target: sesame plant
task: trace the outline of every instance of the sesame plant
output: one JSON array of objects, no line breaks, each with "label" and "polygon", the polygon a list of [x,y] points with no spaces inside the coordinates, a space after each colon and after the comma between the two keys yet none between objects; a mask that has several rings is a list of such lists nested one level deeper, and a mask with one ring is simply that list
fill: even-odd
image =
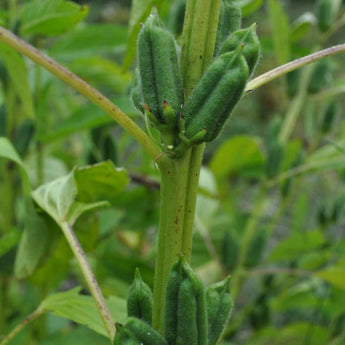
[{"label": "sesame plant", "polygon": [[[345,23],[341,1],[317,0],[313,14],[308,12],[291,24],[279,0],[269,0],[266,4],[273,34],[271,51],[280,65],[260,75],[258,71],[266,68],[264,40],[256,32],[260,23],[249,23],[241,16],[261,6],[261,1],[219,0],[176,0],[172,6],[153,1],[133,2],[124,63],[117,71],[119,80],[116,84],[107,73],[116,69],[109,61],[83,58],[80,51],[69,69],[40,51],[43,35],[53,36],[70,30],[87,15],[87,7],[63,0],[41,1],[34,0],[24,5],[18,17],[16,1],[9,1],[8,15],[0,29],[0,58],[2,62],[5,118],[0,143],[0,156],[6,159],[1,167],[3,191],[0,252],[2,266],[11,264],[10,273],[1,274],[1,345],[15,343],[27,324],[37,322],[36,331],[43,344],[47,312],[87,326],[103,336],[107,343],[157,345],[193,344],[204,345],[243,343],[237,332],[244,320],[249,320],[253,330],[252,344],[278,343],[279,332],[270,327],[270,315],[289,301],[284,294],[270,305],[269,298],[294,286],[289,277],[305,279],[292,293],[298,294],[307,285],[317,286],[317,293],[333,295],[327,302],[335,304],[345,282],[338,278],[342,264],[341,246],[329,250],[334,239],[325,229],[341,217],[341,199],[333,200],[331,206],[317,209],[320,229],[304,233],[296,230],[271,251],[268,241],[295,197],[298,204],[289,216],[300,221],[307,202],[303,193],[302,174],[344,167],[342,142],[322,141],[331,131],[337,112],[337,95],[343,91],[343,86],[332,87],[330,57],[345,51],[345,44],[329,45],[329,41]],[[109,276],[107,253],[111,252],[120,263],[116,267],[122,269],[120,253],[123,245],[140,252],[147,242],[143,235],[133,238],[127,233],[119,235],[120,241],[114,245],[110,229],[126,214],[118,214],[114,205],[122,205],[126,212],[127,203],[134,193],[125,189],[130,178],[149,188],[145,201],[159,189],[159,224],[151,242],[154,267],[151,282],[147,266],[135,263],[130,267],[132,284],[122,292],[116,277],[104,284],[98,284],[98,273]],[[225,193],[205,189],[202,181],[210,176],[202,167],[206,145],[211,146],[227,133],[229,116],[244,109],[242,103],[255,95],[256,90],[280,77],[280,106],[285,115],[272,117],[264,141],[265,160],[256,138],[244,135],[226,140],[215,153],[205,158]],[[52,87],[56,94],[51,103],[63,113],[69,107],[76,108],[84,99],[64,97],[64,87],[55,89],[50,82],[53,74],[97,106],[75,116],[76,133],[87,122],[92,136],[82,140],[88,149],[87,162],[69,157],[67,152],[60,153],[68,163],[69,170],[46,157],[47,151],[54,151],[54,143],[62,128],[46,133],[49,126],[48,109],[44,96]],[[344,331],[337,331],[345,311],[327,313],[328,332],[313,326],[313,322],[287,329],[284,338],[297,344],[340,344],[344,339]],[[9,330],[7,323],[11,316],[7,311],[13,270],[17,279],[28,279],[45,287],[36,292],[37,307]],[[114,121],[123,131],[119,151],[142,149],[147,169],[157,180],[148,179],[115,166],[119,159],[109,120]],[[59,267],[71,251],[74,258],[73,274],[85,282],[83,295],[78,287],[51,294],[59,279]],[[108,89],[122,95],[127,87],[131,90],[124,100],[110,99],[91,85],[90,79],[97,83],[97,71],[92,76],[94,66],[102,66]],[[242,220],[238,206],[244,189],[250,190],[250,209]],[[300,140],[291,140],[301,113],[305,114],[305,136]],[[256,298],[248,304],[243,300],[243,293],[253,278],[257,284]],[[248,180],[231,189],[226,178],[245,172],[254,182]],[[52,53],[68,62],[73,53],[61,49],[68,40],[53,47]],[[317,37],[308,51],[294,48],[313,31]],[[104,260],[86,256],[96,247],[98,235],[104,237],[100,247]],[[192,269],[201,245],[208,256],[198,270]],[[85,52],[97,30],[84,28]],[[213,200],[224,200],[221,209],[213,212]],[[94,228],[97,221],[103,222],[102,234],[95,234]],[[314,120],[319,104],[324,108],[321,120]],[[64,20],[57,19],[46,26],[54,12],[60,13]],[[103,48],[107,44],[107,25],[102,32]],[[209,231],[217,226],[213,219],[221,220],[221,231]],[[263,268],[264,253],[270,250],[271,256]],[[29,145],[34,153],[30,161],[26,157]],[[30,44],[21,39],[25,34],[32,35]],[[30,78],[35,80],[35,92],[30,91]],[[35,70],[35,76],[28,75],[27,64]],[[170,10],[170,23],[164,20],[164,13]],[[273,198],[279,198],[279,207],[271,206]],[[317,252],[325,257],[303,257]],[[25,113],[28,119],[20,122],[18,116]],[[139,219],[137,227],[144,227],[144,218]],[[157,211],[155,200],[151,200],[151,207]],[[232,212],[237,223],[228,218]],[[133,212],[142,195],[133,204]],[[317,303],[318,313],[324,307]],[[122,101],[129,110],[122,110]],[[63,267],[62,278],[68,269]]]}]

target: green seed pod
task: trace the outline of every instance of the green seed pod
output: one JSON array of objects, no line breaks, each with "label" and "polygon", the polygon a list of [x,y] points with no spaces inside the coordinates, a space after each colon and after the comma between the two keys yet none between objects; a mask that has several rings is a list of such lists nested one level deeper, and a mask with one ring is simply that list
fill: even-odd
[{"label": "green seed pod", "polygon": [[179,114],[183,103],[183,89],[174,37],[160,25],[160,21],[156,13],[152,12],[141,29],[138,40],[138,60],[143,100],[145,104],[160,124],[165,124],[166,120],[164,116],[163,107],[163,102],[167,101],[176,114]]},{"label": "green seed pod", "polygon": [[224,54],[224,53],[236,50],[241,43],[243,46],[243,55],[247,62],[249,70],[249,74],[252,74],[256,66],[260,56],[260,42],[257,35],[256,30],[256,25],[255,23],[248,28],[236,31],[226,39],[222,46],[220,50],[220,54]]},{"label": "green seed pod", "polygon": [[249,244],[246,255],[245,262],[245,267],[250,268],[257,266],[260,262],[262,258],[264,251],[266,247],[267,239],[267,235],[265,230],[263,229],[258,229],[258,231],[256,231],[254,236]]},{"label": "green seed pod", "polygon": [[231,312],[232,304],[232,299],[230,291],[230,276],[221,282],[214,284],[207,288],[206,293],[207,312],[208,322],[208,340],[207,345],[215,345],[219,339],[225,327]]},{"label": "green seed pod", "polygon": [[333,101],[330,102],[327,107],[324,114],[321,126],[321,129],[322,133],[326,134],[326,133],[330,132],[334,123],[334,120],[336,116],[338,108],[337,102],[333,100]]},{"label": "green seed pod", "polygon": [[205,293],[203,285],[200,280],[192,270],[184,258],[180,258],[178,262],[174,264],[170,272],[167,283],[165,311],[164,336],[169,345],[206,345],[207,341],[207,319]]},{"label": "green seed pod", "polygon": [[184,109],[185,129],[185,135],[189,140],[204,130],[204,136],[199,142],[203,141],[208,142],[214,140],[218,135],[232,111],[240,100],[246,84],[249,75],[246,61],[242,54],[242,48],[240,45],[236,51],[223,54],[214,60],[201,79],[186,102]]},{"label": "green seed pod", "polygon": [[136,318],[129,318],[127,322],[125,324],[126,328],[130,331],[139,342],[139,344],[144,345],[168,345],[167,343],[158,332],[149,325],[143,321],[140,320]]},{"label": "green seed pod", "polygon": [[308,92],[313,94],[319,92],[323,89],[332,84],[332,76],[331,69],[329,61],[329,59],[322,59],[316,63],[313,71],[311,77],[308,88]]},{"label": "green seed pod", "polygon": [[325,32],[329,30],[331,28],[335,21],[335,13],[333,4],[333,0],[317,0],[316,3],[315,13],[318,20],[318,26],[320,30],[320,31]]},{"label": "green seed pod", "polygon": [[136,71],[136,74],[134,80],[134,84],[130,94],[130,98],[133,105],[136,109],[138,109],[141,114],[144,114],[145,112],[143,105],[143,99],[141,87],[139,71]]},{"label": "green seed pod", "polygon": [[229,35],[236,31],[240,29],[241,25],[241,8],[238,0],[222,0],[221,3],[218,21],[218,25],[217,29],[214,54],[217,55],[222,44]]},{"label": "green seed pod", "polygon": [[127,312],[129,317],[133,316],[139,319],[143,320],[149,324],[151,324],[152,320],[152,306],[153,298],[152,293],[150,288],[142,279],[140,274],[139,269],[136,269],[135,274],[135,278],[131,286],[130,285],[127,301]]},{"label": "green seed pod", "polygon": [[297,93],[299,89],[300,85],[301,73],[300,69],[296,69],[286,74],[287,88],[288,93],[291,98],[295,96]]},{"label": "green seed pod", "polygon": [[116,333],[114,341],[114,345],[140,345],[140,343],[128,328],[122,324],[116,323]]}]

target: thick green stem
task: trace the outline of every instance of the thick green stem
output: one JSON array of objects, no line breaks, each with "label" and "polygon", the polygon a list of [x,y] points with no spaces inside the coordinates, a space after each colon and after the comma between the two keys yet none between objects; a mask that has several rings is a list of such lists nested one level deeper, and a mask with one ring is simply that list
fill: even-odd
[{"label": "thick green stem", "polygon": [[160,332],[164,331],[163,330],[166,280],[170,269],[172,265],[177,259],[179,255],[183,255],[182,249],[183,229],[185,210],[185,201],[187,194],[188,173],[191,150],[189,150],[183,157],[176,159],[170,159],[168,163],[160,167],[161,173],[161,196],[160,219],[156,263],[154,289],[153,326]]}]

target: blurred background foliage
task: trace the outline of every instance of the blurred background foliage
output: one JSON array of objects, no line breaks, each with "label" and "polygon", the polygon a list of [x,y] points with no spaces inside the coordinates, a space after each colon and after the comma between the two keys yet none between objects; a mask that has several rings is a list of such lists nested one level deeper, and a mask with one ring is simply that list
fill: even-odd
[{"label": "blurred background foliage", "polygon": [[[304,345],[345,344],[345,219],[344,210],[345,144],[344,99],[345,85],[344,56],[338,55],[291,73],[245,96],[218,139],[207,147],[201,178],[195,225],[192,265],[207,285],[229,274],[241,272],[233,283],[236,305],[225,334],[225,344],[276,345],[285,344]],[[136,267],[140,267],[144,280],[152,287],[159,200],[159,177],[152,161],[133,140],[103,112],[44,70],[5,46],[0,45],[0,241],[0,334],[6,334],[44,301],[47,312],[27,327],[11,343],[15,345],[38,344],[108,344],[98,326],[93,305],[68,245],[54,222],[47,218],[42,226],[26,209],[24,170],[33,189],[67,174],[76,166],[80,167],[109,160],[117,167],[124,167],[122,178],[110,185],[117,192],[107,195],[108,207],[84,214],[75,222],[75,229],[116,320],[122,321],[125,311],[124,301]],[[137,33],[152,5],[157,5],[166,25],[180,41],[183,1],[128,1],[0,0],[0,23],[80,76],[105,94],[144,128],[144,121],[130,103],[129,94],[132,85]],[[318,21],[315,1],[242,0],[245,27],[256,21],[262,48],[261,61],[255,76],[291,60],[344,41],[345,8],[342,1],[333,0],[334,16],[331,26],[323,28]],[[66,308],[63,294],[52,302],[49,297],[59,293],[69,294],[69,303]],[[94,200],[105,199],[92,190]],[[23,240],[23,228],[29,240]],[[81,285],[81,295],[74,289]]]}]

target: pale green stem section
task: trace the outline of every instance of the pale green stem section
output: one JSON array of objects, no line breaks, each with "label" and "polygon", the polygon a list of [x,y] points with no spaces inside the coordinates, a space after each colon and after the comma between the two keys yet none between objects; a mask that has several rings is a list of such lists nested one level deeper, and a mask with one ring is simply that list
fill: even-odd
[{"label": "pale green stem section", "polygon": [[292,61],[267,72],[252,80],[247,84],[245,91],[246,93],[253,91],[263,85],[289,72],[317,61],[330,56],[345,52],[345,44],[340,44],[317,52],[298,59]]},{"label": "pale green stem section", "polygon": [[95,301],[98,310],[109,335],[109,339],[112,341],[115,335],[115,329],[114,322],[96,279],[88,262],[84,252],[71,226],[66,222],[62,222],[60,226],[69,245],[82,271],[85,280]]},{"label": "pale green stem section", "polygon": [[0,26],[0,41],[6,44],[29,58],[49,71],[57,77],[78,91],[103,110],[138,141],[152,158],[156,158],[159,154],[160,150],[150,138],[142,129],[106,97],[76,75],[39,51],[37,49],[20,39],[9,31]]},{"label": "pale green stem section", "polygon": [[39,317],[44,313],[44,310],[43,310],[39,308],[30,314],[19,324],[7,335],[2,339],[0,339],[0,345],[7,345],[25,326]]},{"label": "pale green stem section", "polygon": [[179,255],[183,254],[181,250],[183,235],[183,227],[185,211],[185,202],[187,190],[188,173],[191,149],[179,159],[171,159],[165,166],[160,166],[161,174],[161,189],[160,193],[161,197],[160,218],[155,274],[154,289],[153,322],[153,327],[162,333],[163,329],[165,300],[166,284],[167,278],[171,267],[177,260]]},{"label": "pale green stem section", "polygon": [[187,187],[187,191],[184,220],[183,228],[182,251],[189,262],[191,258],[194,219],[195,213],[200,171],[201,168],[205,144],[201,144],[193,148],[191,154],[189,166]]}]

